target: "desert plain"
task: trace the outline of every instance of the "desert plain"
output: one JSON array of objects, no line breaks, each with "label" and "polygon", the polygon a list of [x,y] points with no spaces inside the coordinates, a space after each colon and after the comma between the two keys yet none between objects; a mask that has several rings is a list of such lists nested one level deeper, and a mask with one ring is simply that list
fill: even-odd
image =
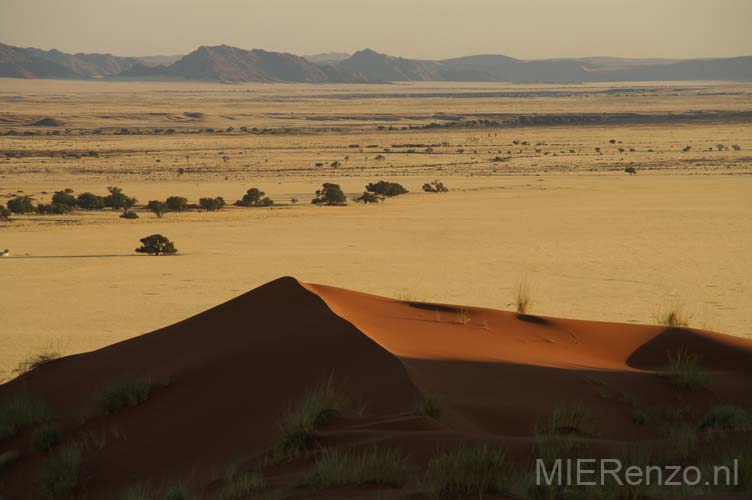
[{"label": "desert plain", "polygon": [[[751,291],[752,267],[752,121],[743,113],[752,111],[752,85],[707,82],[630,84],[536,85],[418,83],[381,85],[224,84],[4,80],[0,81],[0,202],[22,194],[47,203],[54,192],[65,188],[104,195],[108,186],[117,186],[143,203],[175,194],[195,203],[202,196],[223,196],[230,206],[251,187],[258,187],[277,203],[271,208],[228,207],[221,211],[168,213],[160,218],[138,207],[139,220],[121,220],[118,211],[78,211],[63,215],[21,215],[0,224],[0,249],[9,248],[11,257],[0,259],[1,296],[0,376],[7,379],[22,358],[52,345],[68,354],[94,349],[181,320],[282,275],[396,298],[512,309],[512,289],[522,281],[532,286],[534,312],[551,316],[648,324],[662,308],[680,306],[695,326],[748,338],[752,335]],[[368,183],[384,179],[401,183],[411,192],[373,206],[352,202]],[[593,123],[506,124],[508,116],[599,115],[634,117]],[[164,233],[180,251],[170,258],[152,258],[133,252],[142,236]],[[347,207],[318,207],[309,202],[323,182],[339,183],[352,200]],[[422,193],[421,184],[439,178],[450,190],[444,194]],[[29,126],[45,117],[56,121],[54,126]],[[490,120],[498,123],[462,125],[471,120]]]}]

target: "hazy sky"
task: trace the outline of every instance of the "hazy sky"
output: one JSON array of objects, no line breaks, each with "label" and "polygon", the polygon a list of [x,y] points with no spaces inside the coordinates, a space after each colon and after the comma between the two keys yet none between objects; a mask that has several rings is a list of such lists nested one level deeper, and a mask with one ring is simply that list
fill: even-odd
[{"label": "hazy sky", "polygon": [[405,57],[440,58],[481,53],[500,53],[521,58],[537,58],[605,55],[631,57],[666,57],[673,58],[752,55],[752,0],[0,0],[0,42],[13,45],[55,48],[69,52],[108,52],[119,55],[185,54],[200,45],[228,44],[248,49],[257,48],[303,54],[333,51],[351,52],[365,47]]}]

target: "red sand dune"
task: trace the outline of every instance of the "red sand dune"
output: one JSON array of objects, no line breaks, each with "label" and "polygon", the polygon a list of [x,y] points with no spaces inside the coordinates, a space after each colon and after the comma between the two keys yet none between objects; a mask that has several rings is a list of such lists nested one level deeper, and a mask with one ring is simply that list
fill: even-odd
[{"label": "red sand dune", "polygon": [[[250,463],[273,447],[281,414],[313,384],[333,372],[359,404],[364,404],[364,416],[344,415],[321,431],[322,440],[329,446],[357,446],[381,444],[406,448],[418,470],[438,447],[480,442],[505,446],[518,461],[530,458],[535,424],[563,402],[577,402],[587,407],[597,420],[596,448],[638,440],[648,442],[666,438],[657,426],[636,426],[630,418],[632,408],[688,407],[696,420],[711,406],[722,402],[752,408],[752,341],[699,330],[558,319],[485,309],[399,301],[321,285],[302,284],[291,278],[281,278],[180,323],[92,352],[61,358],[0,386],[0,405],[25,391],[45,401],[68,439],[86,438],[105,442],[85,449],[80,499],[117,499],[130,484],[182,482],[199,491],[217,478],[227,464],[239,460]],[[0,499],[30,499],[33,479],[45,456],[29,449],[29,429],[24,429],[16,438],[0,442],[0,452],[16,448],[22,455],[0,478]],[[654,373],[666,362],[666,353],[683,348],[700,355],[705,368],[714,374],[707,390],[681,392]],[[133,376],[148,377],[157,385],[147,402],[107,417],[97,416],[96,397],[111,382]],[[263,470],[272,488],[292,484],[312,466],[309,458]],[[445,404],[439,420],[414,415],[413,408],[421,392],[437,394]],[[296,489],[290,495],[296,498],[357,498],[357,492],[322,493]]]}]

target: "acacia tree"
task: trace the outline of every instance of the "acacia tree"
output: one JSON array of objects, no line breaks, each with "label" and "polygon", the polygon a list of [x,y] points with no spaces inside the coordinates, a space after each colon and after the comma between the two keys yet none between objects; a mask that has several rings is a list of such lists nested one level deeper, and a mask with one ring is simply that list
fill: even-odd
[{"label": "acacia tree", "polygon": [[199,199],[199,206],[203,209],[209,211],[216,211],[220,210],[225,207],[226,203],[223,197],[218,197],[214,198],[208,197]]},{"label": "acacia tree", "polygon": [[104,197],[99,196],[89,192],[85,192],[78,195],[77,200],[77,204],[80,208],[90,210],[101,209],[105,207],[105,201]]},{"label": "acacia tree", "polygon": [[399,183],[390,182],[381,180],[375,183],[369,183],[366,187],[366,191],[387,197],[392,197],[407,193],[409,192]]},{"label": "acacia tree", "polygon": [[35,208],[33,204],[32,198],[28,196],[21,196],[12,198],[7,201],[7,208],[10,212],[18,214],[22,214],[34,212]]},{"label": "acacia tree", "polygon": [[66,205],[71,208],[75,207],[76,203],[76,198],[73,194],[73,190],[69,188],[63,189],[65,190],[55,192],[52,197],[51,204],[54,205]]},{"label": "acacia tree", "polygon": [[187,209],[188,202],[187,198],[179,196],[171,196],[166,199],[166,205],[167,209],[171,211],[175,211],[179,212]]},{"label": "acacia tree", "polygon": [[312,204],[334,206],[341,206],[346,205],[347,200],[346,196],[338,184],[328,183],[323,183],[322,189],[315,191],[315,198],[312,199]]},{"label": "acacia tree", "polygon": [[246,194],[242,198],[242,199],[235,202],[236,206],[252,207],[265,206],[270,206],[274,204],[273,200],[270,198],[265,196],[266,193],[254,187],[247,190]]},{"label": "acacia tree", "polygon": [[105,197],[104,200],[105,206],[115,209],[123,209],[125,212],[135,205],[137,200],[124,194],[121,188],[115,187],[107,187],[110,194]]},{"label": "acacia tree", "polygon": [[159,200],[152,200],[147,203],[146,208],[151,211],[159,218],[167,211],[167,205],[163,202]]},{"label": "acacia tree", "polygon": [[169,255],[177,253],[177,250],[172,242],[166,237],[160,234],[154,234],[140,239],[142,246],[134,250],[139,253],[144,253],[157,256],[161,254],[164,255]]}]

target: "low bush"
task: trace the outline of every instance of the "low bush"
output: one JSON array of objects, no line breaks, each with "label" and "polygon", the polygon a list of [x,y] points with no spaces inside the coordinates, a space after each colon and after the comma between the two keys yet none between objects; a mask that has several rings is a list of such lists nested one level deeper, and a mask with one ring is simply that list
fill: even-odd
[{"label": "low bush", "polygon": [[423,184],[422,189],[426,192],[435,193],[439,193],[448,192],[448,188],[446,188],[444,184],[438,180],[435,180],[428,183]]},{"label": "low bush", "polygon": [[130,220],[138,219],[139,215],[135,212],[129,211],[124,211],[120,216],[120,218],[122,218]]},{"label": "low bush", "polygon": [[146,401],[150,394],[152,386],[150,379],[140,378],[118,382],[104,388],[98,399],[97,404],[102,414],[107,415],[115,413],[125,408],[139,405]]}]

